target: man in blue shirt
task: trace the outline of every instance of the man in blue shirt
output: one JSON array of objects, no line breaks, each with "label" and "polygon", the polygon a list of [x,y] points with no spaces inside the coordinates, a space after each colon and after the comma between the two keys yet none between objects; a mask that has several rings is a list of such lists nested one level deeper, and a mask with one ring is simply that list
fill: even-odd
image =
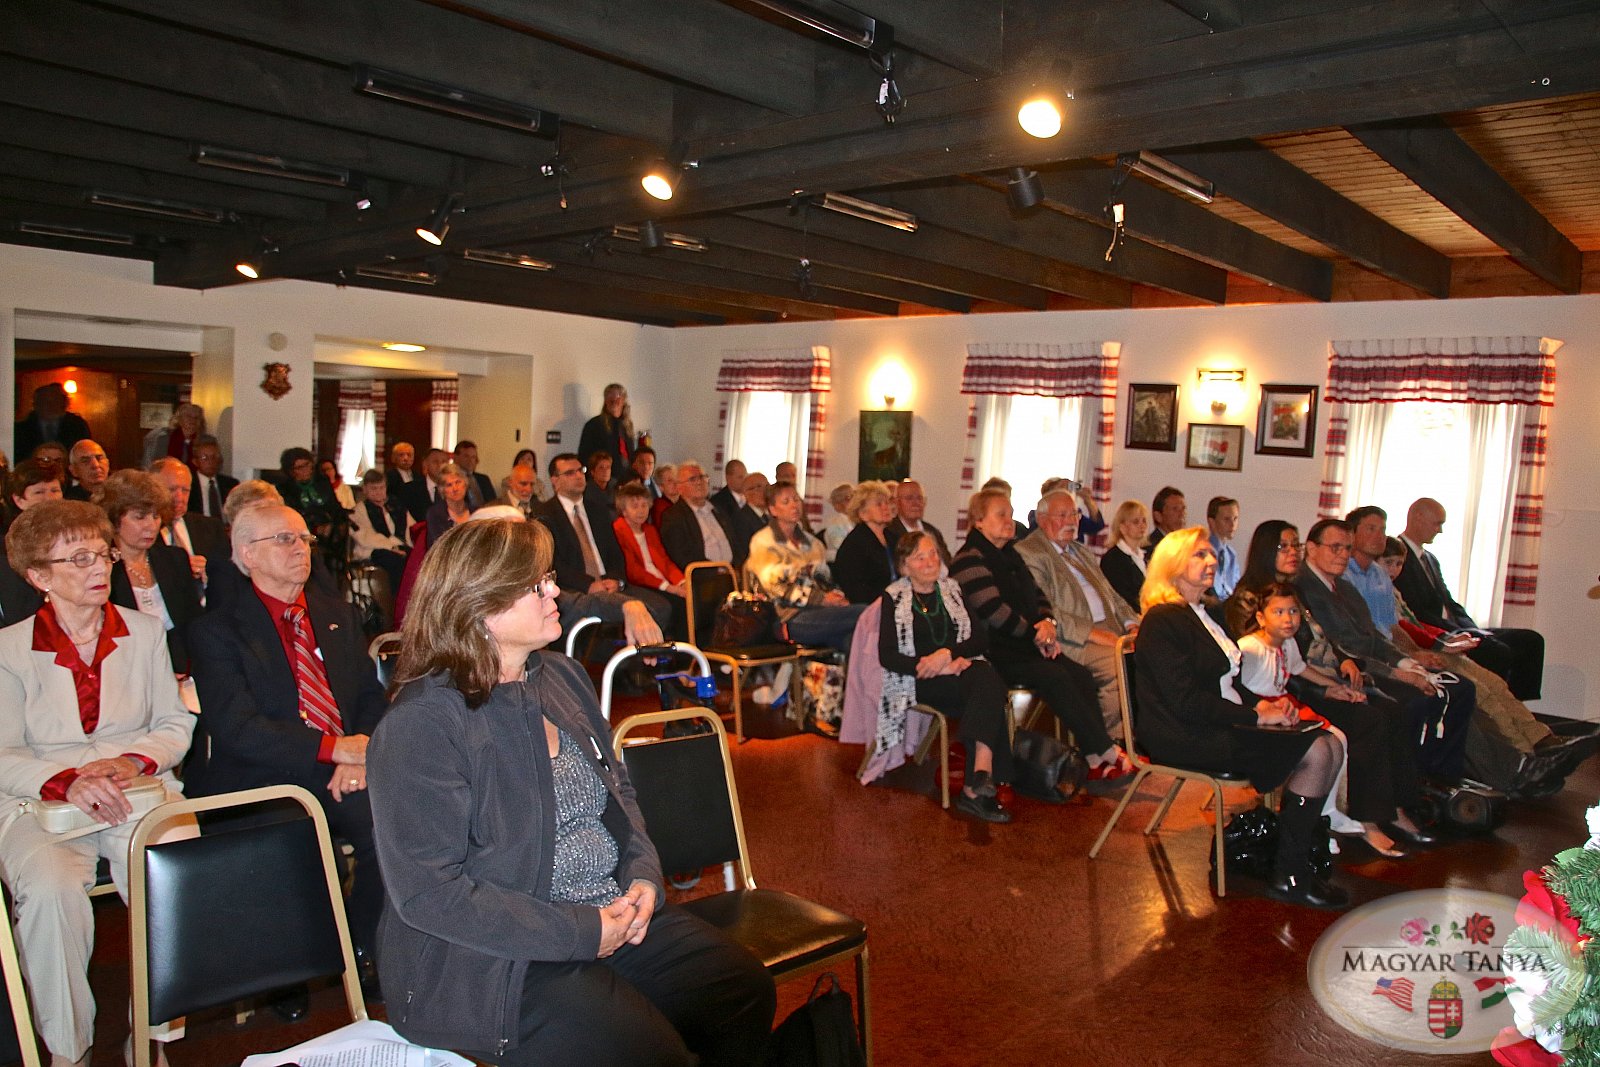
[{"label": "man in blue shirt", "polygon": [[1346,521],[1352,528],[1353,550],[1343,576],[1359,591],[1366,602],[1374,624],[1384,635],[1391,635],[1398,621],[1393,585],[1385,569],[1378,561],[1385,549],[1387,514],[1382,508],[1368,505],[1356,508],[1347,514]]},{"label": "man in blue shirt", "polygon": [[1232,542],[1240,520],[1240,506],[1236,499],[1216,495],[1207,504],[1207,522],[1209,529],[1209,539],[1217,558],[1216,572],[1212,589],[1218,601],[1225,601],[1233,592],[1241,577],[1242,565]]}]

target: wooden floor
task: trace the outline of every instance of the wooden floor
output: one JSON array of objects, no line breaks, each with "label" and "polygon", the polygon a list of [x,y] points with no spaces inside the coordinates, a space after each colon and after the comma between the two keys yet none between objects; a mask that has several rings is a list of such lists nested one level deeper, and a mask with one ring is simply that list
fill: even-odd
[{"label": "wooden floor", "polygon": [[[1446,1065],[1489,1062],[1487,1055],[1444,1057],[1402,1053],[1362,1041],[1321,1014],[1306,985],[1306,953],[1337,916],[1234,893],[1220,902],[1208,887],[1209,826],[1198,787],[1187,786],[1158,838],[1140,833],[1156,803],[1157,788],[1147,786],[1095,862],[1086,852],[1114,806],[1104,799],[1059,808],[1017,799],[1013,825],[993,827],[948,814],[925,795],[853,782],[862,749],[806,735],[744,744],[733,754],[758,883],[807,895],[865,919],[869,924],[877,1065],[1098,1064]],[[1584,811],[1600,792],[1600,762],[1591,761],[1552,799],[1515,804],[1506,824],[1491,836],[1460,840],[1415,858],[1345,867],[1339,878],[1360,901],[1405,890],[1457,884],[1520,896],[1522,872],[1585,840]],[[188,1039],[170,1047],[173,1067],[233,1064],[246,1053],[284,1047],[340,1021],[341,1001],[332,990],[320,990],[307,1021],[288,1027],[264,1012],[240,1029],[221,1013],[191,1021]],[[120,901],[101,899],[92,980],[101,1006],[95,1067],[118,1065],[125,1024],[126,923]],[[804,982],[782,989],[780,1014],[799,1002]],[[1231,792],[1230,808],[1250,804],[1253,793]],[[645,710],[645,703],[628,701],[621,710]]]}]

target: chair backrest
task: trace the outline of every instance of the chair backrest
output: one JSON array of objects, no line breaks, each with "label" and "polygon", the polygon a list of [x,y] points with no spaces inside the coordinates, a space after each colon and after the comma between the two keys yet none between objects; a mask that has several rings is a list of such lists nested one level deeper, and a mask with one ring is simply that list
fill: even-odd
[{"label": "chair backrest", "polygon": [[0,1063],[20,1062],[26,1067],[40,1067],[40,1059],[11,923],[11,899],[8,890],[4,895],[5,922],[0,922],[0,968],[3,972],[3,981],[0,985],[0,996],[4,996],[5,1002],[0,1008],[10,1014],[13,1025],[10,1031],[0,1027]]},{"label": "chair backrest", "polygon": [[391,631],[377,635],[369,644],[368,653],[374,663],[378,680],[383,687],[387,690],[392,680],[401,645],[401,634],[397,631]]},{"label": "chair backrest", "polygon": [[1136,712],[1134,645],[1135,639],[1134,635],[1124,635],[1117,640],[1115,648],[1115,662],[1125,751],[1132,755],[1142,755],[1137,748],[1133,724]]},{"label": "chair backrest", "polygon": [[[615,728],[612,748],[627,770],[652,843],[656,846],[664,871],[676,873],[702,870],[708,866],[737,863],[745,888],[754,888],[725,730],[715,711],[691,707],[671,711],[651,712],[629,717]],[[628,740],[629,734],[641,727],[694,719],[710,724],[710,732],[679,736]]]},{"label": "chair backrest", "polygon": [[[156,808],[141,821],[130,844],[130,934],[136,1050],[148,1051],[147,1026],[317,977],[342,973],[350,1013],[355,1020],[366,1020],[328,825],[319,804],[306,790],[293,786],[276,786],[213,797],[179,801]],[[304,811],[284,819],[280,804],[195,838],[152,845],[149,840],[175,816],[242,807],[290,800]]]},{"label": "chair backrest", "polygon": [[738,586],[737,574],[730,563],[715,561],[699,561],[690,564],[685,572],[688,595],[686,599],[688,632],[692,642],[700,643],[700,628],[709,625],[709,620],[714,619],[715,611]]}]

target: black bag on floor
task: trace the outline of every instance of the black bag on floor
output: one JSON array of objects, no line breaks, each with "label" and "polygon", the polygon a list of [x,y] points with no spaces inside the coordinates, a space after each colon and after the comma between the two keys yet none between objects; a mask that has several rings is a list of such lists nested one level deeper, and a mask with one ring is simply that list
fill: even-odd
[{"label": "black bag on floor", "polygon": [[840,986],[837,976],[832,972],[826,972],[818,978],[807,1002],[796,1009],[774,1030],[769,1041],[764,1067],[866,1067],[866,1058],[858,1036],[850,997]]},{"label": "black bag on floor", "polygon": [[1087,766],[1081,755],[1050,734],[1019,728],[1012,739],[1015,775],[1013,785],[1016,790],[1031,797],[1050,799],[1075,795],[1083,786],[1087,773]]},{"label": "black bag on floor", "polygon": [[[1223,828],[1224,853],[1229,875],[1241,874],[1263,880],[1270,877],[1277,852],[1278,828],[1276,815],[1266,807],[1258,807],[1233,815]],[[1210,855],[1215,866],[1215,850]],[[1314,864],[1321,857],[1314,857]]]}]

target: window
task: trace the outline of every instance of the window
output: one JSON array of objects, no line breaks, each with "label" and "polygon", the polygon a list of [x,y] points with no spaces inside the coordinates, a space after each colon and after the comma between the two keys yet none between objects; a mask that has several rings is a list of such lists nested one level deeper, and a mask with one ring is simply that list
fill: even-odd
[{"label": "window", "polygon": [[800,471],[806,470],[812,393],[802,392],[754,391],[729,393],[724,457],[743,461],[749,471],[759,471],[772,478],[777,465],[785,461],[794,461]]},{"label": "window", "polygon": [[341,412],[341,425],[338,440],[338,453],[335,463],[343,481],[352,485],[356,484],[364,472],[374,465],[376,446],[376,416],[372,408],[362,409],[347,409]]},{"label": "window", "polygon": [[976,462],[977,484],[996,475],[1011,483],[1014,493],[1013,508],[1023,520],[1039,498],[1038,488],[1047,478],[1067,476],[1083,483],[1089,480],[1089,457],[1093,454],[1092,443],[1085,439],[1085,432],[1093,427],[1083,417],[1084,397],[1064,397],[987,395],[979,397],[979,433]]}]

